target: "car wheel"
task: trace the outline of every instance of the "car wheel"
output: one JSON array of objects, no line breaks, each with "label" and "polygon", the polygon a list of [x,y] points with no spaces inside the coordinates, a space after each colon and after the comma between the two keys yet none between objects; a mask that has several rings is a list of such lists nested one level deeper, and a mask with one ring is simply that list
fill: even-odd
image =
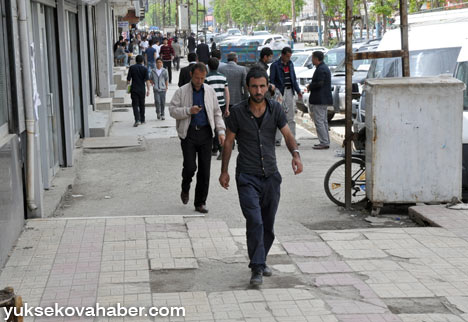
[{"label": "car wheel", "polygon": [[328,111],[327,115],[327,119],[329,123],[333,118],[335,114],[335,112]]}]

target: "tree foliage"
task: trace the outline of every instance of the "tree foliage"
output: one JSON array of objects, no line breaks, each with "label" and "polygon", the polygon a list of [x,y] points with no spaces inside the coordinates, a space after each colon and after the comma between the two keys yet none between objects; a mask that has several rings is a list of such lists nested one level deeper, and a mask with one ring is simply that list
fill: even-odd
[{"label": "tree foliage", "polygon": [[[214,15],[217,22],[223,25],[234,24],[245,26],[249,25],[254,26],[261,23],[271,26],[280,22],[282,15],[291,16],[291,1],[277,0],[263,0],[260,2],[252,0],[214,0]],[[306,0],[296,0],[295,3],[296,14],[299,14]]]}]

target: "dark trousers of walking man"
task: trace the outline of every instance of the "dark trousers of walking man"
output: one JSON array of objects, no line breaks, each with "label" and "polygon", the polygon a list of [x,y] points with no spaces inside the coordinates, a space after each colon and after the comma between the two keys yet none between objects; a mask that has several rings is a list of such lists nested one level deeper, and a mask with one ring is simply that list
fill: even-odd
[{"label": "dark trousers of walking man", "polygon": [[132,105],[135,122],[145,123],[145,94],[138,93],[134,92],[131,93]]},{"label": "dark trousers of walking man", "polygon": [[263,269],[267,256],[275,238],[274,231],[274,223],[276,214],[280,199],[280,185],[282,181],[281,174],[278,172],[267,177],[263,177],[242,173],[236,174],[236,181],[240,204],[243,214],[246,219],[248,253],[250,261],[250,268],[260,267]]},{"label": "dark trousers of walking man", "polygon": [[197,168],[197,155],[198,157],[198,163],[197,182],[195,190],[195,195],[194,206],[198,207],[206,204],[206,200],[208,195],[210,176],[212,139],[212,131],[209,125],[199,128],[191,125],[188,130],[186,138],[181,140],[181,144],[184,162],[183,161],[182,180],[182,191],[188,192],[190,189],[191,182]]},{"label": "dark trousers of walking man", "polygon": [[170,61],[163,61],[163,65],[165,69],[166,68],[168,72],[169,76],[169,83],[172,83],[172,61],[168,60]]}]

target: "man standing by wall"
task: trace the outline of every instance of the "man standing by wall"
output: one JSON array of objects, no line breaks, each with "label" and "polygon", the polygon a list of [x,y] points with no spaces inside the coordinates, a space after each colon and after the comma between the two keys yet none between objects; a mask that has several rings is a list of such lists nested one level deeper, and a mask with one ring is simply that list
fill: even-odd
[{"label": "man standing by wall", "polygon": [[324,54],[319,51],[314,51],[312,57],[312,61],[316,68],[311,83],[308,87],[310,93],[309,100],[309,112],[313,117],[319,141],[320,142],[313,147],[315,149],[328,149],[330,144],[328,125],[328,120],[327,116],[328,112],[328,106],[333,104],[331,86],[331,74],[327,65],[323,62]]},{"label": "man standing by wall", "polygon": [[189,193],[191,182],[197,168],[196,158],[198,153],[198,163],[197,182],[195,190],[195,198],[194,202],[195,210],[201,213],[208,213],[206,206],[206,202],[208,194],[210,175],[212,142],[215,130],[217,131],[221,146],[224,142],[225,136],[225,128],[215,91],[209,86],[204,84],[207,73],[206,66],[202,63],[198,63],[193,65],[191,73],[192,78],[190,83],[179,88],[175,93],[171,101],[169,109],[171,116],[177,120],[176,126],[179,138],[180,138],[183,155],[182,185],[181,198],[183,204],[187,204],[189,200]]},{"label": "man standing by wall", "polygon": [[160,49],[160,58],[162,59],[164,68],[168,71],[169,77],[169,83],[173,82],[172,81],[172,60],[174,56],[174,52],[173,48],[169,45],[168,46],[168,42],[167,38],[163,38],[163,44]]},{"label": "man standing by wall", "polygon": [[[298,93],[298,98],[302,100],[302,94],[298,85],[293,63],[291,61],[292,51],[290,47],[284,47],[281,53],[281,57],[270,66],[270,80],[273,85],[278,88],[283,96],[284,104],[287,109],[287,114],[286,112],[289,127],[294,137],[296,136],[296,129],[295,116],[296,106],[294,96],[294,92]],[[276,138],[276,146],[280,146],[282,137],[278,131]]]},{"label": "man standing by wall", "polygon": [[131,84],[131,93],[132,104],[134,115],[135,120],[134,127],[145,123],[145,82],[147,87],[146,96],[149,96],[150,90],[151,85],[149,81],[148,69],[143,65],[144,60],[142,55],[138,55],[136,58],[136,64],[130,66],[127,77],[127,85]]},{"label": "man standing by wall", "polygon": [[236,53],[231,52],[227,56],[228,63],[223,66],[218,67],[219,72],[226,76],[229,85],[230,101],[230,106],[234,106],[242,101],[247,98],[246,76],[247,74],[246,70],[244,67],[237,65],[237,57]]},{"label": "man standing by wall", "polygon": [[275,133],[278,128],[284,137],[288,148],[292,155],[292,167],[295,174],[301,173],[303,168],[296,142],[287,124],[287,120],[282,108],[277,102],[265,99],[265,95],[268,89],[268,75],[262,68],[254,67],[249,72],[246,80],[250,95],[250,99],[232,108],[230,116],[226,119],[227,133],[222,156],[222,167],[219,181],[222,187],[228,190],[230,178],[228,172],[228,167],[234,141],[237,138],[239,152],[236,169],[236,180],[240,204],[247,226],[247,245],[250,262],[249,266],[252,271],[250,285],[260,285],[263,281],[263,276],[271,276],[272,271],[266,264],[266,259],[275,237],[274,232],[274,221],[280,198],[280,186],[282,179],[277,167],[275,152]]}]

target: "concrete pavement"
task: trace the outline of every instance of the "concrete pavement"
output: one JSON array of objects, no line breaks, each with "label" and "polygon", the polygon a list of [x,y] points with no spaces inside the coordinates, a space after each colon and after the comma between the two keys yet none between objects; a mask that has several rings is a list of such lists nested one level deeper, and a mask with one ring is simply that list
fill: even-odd
[{"label": "concrete pavement", "polygon": [[[84,149],[75,182],[55,218],[29,220],[0,277],[0,288],[11,285],[30,306],[47,306],[56,303],[62,306],[124,305],[129,306],[184,306],[186,311],[185,317],[94,318],[80,319],[88,321],[236,321],[265,322],[270,321],[417,322],[468,321],[468,219],[467,211],[416,207],[411,210],[437,227],[417,227],[409,222],[391,221],[391,227],[373,228],[361,219],[367,214],[340,210],[325,198],[323,190],[323,177],[326,170],[335,160],[336,145],[329,151],[312,151],[315,136],[302,128],[298,132],[306,172],[296,177],[290,171],[290,157],[284,146],[277,150],[280,170],[283,174],[282,199],[278,213],[276,229],[277,238],[267,261],[273,269],[273,277],[264,277],[264,285],[257,289],[249,287],[244,221],[240,211],[234,181],[230,190],[226,191],[218,187],[219,162],[213,159],[210,197],[208,203],[211,212],[206,216],[199,216],[190,204],[185,206],[179,201],[181,160],[181,153],[174,127],[176,121],[168,117],[164,122],[155,120],[154,108],[147,111],[147,124],[133,129],[131,109],[120,108],[114,114],[111,140],[132,137],[145,140],[144,149],[134,151],[111,148],[95,151]],[[71,321],[76,319],[68,318],[29,318],[25,321]],[[231,175],[235,168],[231,160]]]}]

